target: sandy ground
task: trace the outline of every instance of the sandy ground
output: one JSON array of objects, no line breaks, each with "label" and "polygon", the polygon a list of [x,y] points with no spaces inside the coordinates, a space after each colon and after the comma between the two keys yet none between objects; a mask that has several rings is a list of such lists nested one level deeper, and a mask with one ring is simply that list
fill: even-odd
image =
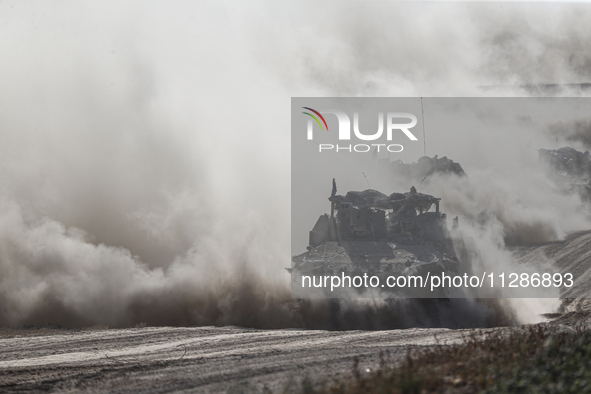
[{"label": "sandy ground", "polygon": [[[438,341],[442,343],[461,342],[463,337],[470,334],[470,330],[430,329],[415,329],[380,331],[259,330],[234,327],[209,327],[187,328],[159,327],[155,328],[72,330],[44,329],[0,329],[0,392],[52,391],[59,392],[248,392],[252,389],[261,390],[265,386],[274,391],[281,391],[287,382],[308,376],[315,381],[324,381],[350,375],[354,358],[358,357],[361,370],[374,369],[379,363],[379,352],[387,352],[389,359],[395,361],[405,356],[409,348],[433,345]],[[564,241],[541,245],[514,248],[514,253],[524,264],[538,264],[549,259],[564,272],[573,271],[580,275],[577,294],[566,294],[571,297],[564,305],[563,314],[555,316],[554,327],[567,327],[582,321],[591,322],[591,302],[582,297],[590,295],[591,249],[591,231],[571,235]]]},{"label": "sandy ground", "polygon": [[183,328],[161,327],[151,328],[91,330],[87,331],[55,330],[48,332],[31,330],[5,331],[0,342],[0,392],[19,392],[26,390],[73,392],[82,390],[94,392],[138,392],[148,390],[152,392],[210,392],[243,391],[247,388],[262,388],[266,385],[273,390],[282,389],[290,379],[298,380],[307,375],[316,380],[335,378],[350,373],[354,357],[358,357],[362,371],[378,366],[380,351],[389,352],[390,359],[395,360],[405,356],[410,346],[435,344],[435,334],[440,343],[460,342],[469,330],[431,329],[414,329],[383,331],[350,331],[344,332],[289,330],[257,330],[232,327],[213,327]]},{"label": "sandy ground", "polygon": [[563,241],[554,242],[532,246],[522,246],[512,248],[514,256],[523,264],[529,264],[537,267],[549,264],[558,269],[558,272],[565,273],[572,273],[576,279],[573,286],[569,289],[565,289],[560,295],[565,298],[574,298],[585,299],[591,297],[591,231],[584,231],[568,235]]}]

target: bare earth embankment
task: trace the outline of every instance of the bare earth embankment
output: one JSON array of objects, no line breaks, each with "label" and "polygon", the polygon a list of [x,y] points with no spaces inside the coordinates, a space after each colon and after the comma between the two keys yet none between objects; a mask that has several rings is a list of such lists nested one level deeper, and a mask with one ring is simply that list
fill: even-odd
[{"label": "bare earth embankment", "polygon": [[515,248],[514,254],[522,263],[536,265],[549,259],[553,266],[558,268],[561,273],[572,273],[576,279],[572,287],[562,292],[563,303],[561,308],[562,316],[558,317],[555,323],[563,323],[588,322],[591,318],[591,231],[584,231],[568,235],[564,240],[535,246]]}]

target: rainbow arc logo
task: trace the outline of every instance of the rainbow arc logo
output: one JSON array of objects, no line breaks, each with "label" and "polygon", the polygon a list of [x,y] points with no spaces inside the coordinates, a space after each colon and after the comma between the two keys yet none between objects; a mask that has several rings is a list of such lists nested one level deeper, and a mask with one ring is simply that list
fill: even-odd
[{"label": "rainbow arc logo", "polygon": [[[311,108],[307,107],[301,107],[308,110],[319,116],[322,120],[328,132],[328,127],[326,122],[323,116],[317,111]],[[322,131],[323,129],[322,124],[321,124],[319,119],[315,116],[312,114],[308,112],[301,112],[313,118],[319,125],[321,129]]]}]

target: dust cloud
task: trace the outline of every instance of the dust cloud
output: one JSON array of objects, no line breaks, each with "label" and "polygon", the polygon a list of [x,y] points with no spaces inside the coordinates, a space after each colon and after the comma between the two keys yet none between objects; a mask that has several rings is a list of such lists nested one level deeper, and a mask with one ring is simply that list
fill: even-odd
[{"label": "dust cloud", "polygon": [[[0,45],[5,60],[0,66],[0,326],[57,324],[67,327],[102,325],[126,327],[142,323],[153,325],[239,325],[264,328],[293,327],[340,329],[406,327],[426,323],[410,301],[391,305],[381,300],[335,301],[291,300],[289,291],[290,231],[289,101],[291,96],[434,96],[529,95],[529,84],[570,84],[556,94],[584,95],[591,68],[587,51],[589,6],[582,4],[431,3],[259,2],[248,5],[237,2],[103,2],[95,4],[75,2],[0,2]],[[529,195],[536,202],[531,209],[514,187],[527,193],[526,184],[506,183],[502,177],[486,185],[486,175],[465,193],[450,189],[443,196],[450,212],[467,216],[479,231],[520,243],[558,238],[579,225],[546,208],[565,201]],[[527,306],[460,300],[451,305],[469,319],[457,322],[450,312],[449,326],[486,326],[519,322],[514,311]],[[465,155],[449,156],[462,164],[473,182],[478,177],[464,145],[450,141],[440,146]],[[496,156],[492,150],[480,163]],[[543,177],[532,180],[544,187]],[[511,207],[518,200],[524,210]]]},{"label": "dust cloud", "polygon": [[547,133],[556,138],[556,145],[560,144],[572,146],[575,144],[581,144],[581,150],[587,150],[591,149],[591,122],[587,119],[578,119],[568,122],[558,122],[550,125]]}]

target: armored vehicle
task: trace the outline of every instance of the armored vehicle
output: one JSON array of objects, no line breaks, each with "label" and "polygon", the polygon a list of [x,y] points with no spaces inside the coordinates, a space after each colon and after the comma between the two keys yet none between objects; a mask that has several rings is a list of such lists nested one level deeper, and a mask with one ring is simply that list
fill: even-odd
[{"label": "armored vehicle", "polygon": [[[325,297],[356,297],[415,298],[435,300],[449,300],[451,290],[443,286],[432,289],[429,278],[435,275],[440,277],[444,274],[450,276],[458,275],[459,267],[446,221],[446,214],[439,211],[440,198],[417,192],[413,186],[409,192],[386,195],[376,190],[350,191],[344,196],[336,194],[336,184],[333,178],[333,188],[330,198],[330,214],[321,215],[309,234],[309,245],[306,252],[292,258],[292,288],[314,297],[311,293]],[[339,287],[338,292],[328,284],[319,285],[322,279],[337,277],[344,278],[365,275],[380,278],[371,285]],[[456,217],[453,228],[458,227]],[[434,302],[424,300],[429,306]]]}]

